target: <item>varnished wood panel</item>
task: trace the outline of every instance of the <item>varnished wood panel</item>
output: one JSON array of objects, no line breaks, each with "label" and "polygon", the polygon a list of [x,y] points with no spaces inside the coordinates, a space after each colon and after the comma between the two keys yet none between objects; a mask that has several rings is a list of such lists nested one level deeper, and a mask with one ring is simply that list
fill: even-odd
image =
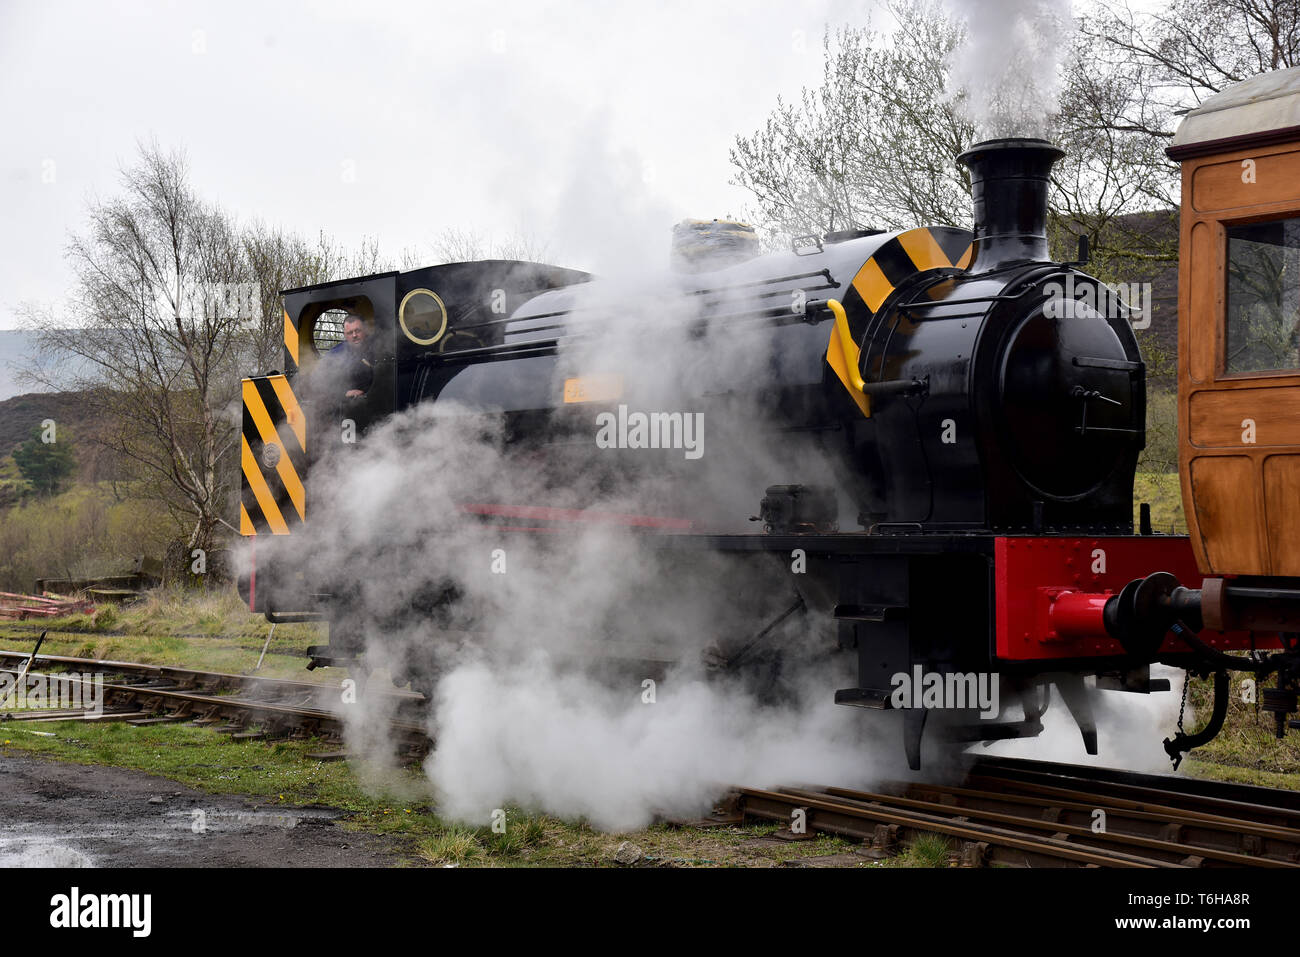
[{"label": "varnished wood panel", "polygon": [[1266,574],[1267,562],[1259,532],[1260,495],[1259,482],[1253,462],[1246,456],[1220,456],[1195,456],[1190,463],[1191,485],[1197,524],[1211,572],[1223,574]]},{"label": "varnished wood panel", "polygon": [[1214,374],[1219,329],[1222,325],[1223,307],[1223,284],[1220,279],[1222,272],[1221,228],[1210,222],[1196,222],[1191,229],[1190,265],[1185,274],[1189,284],[1189,310],[1181,317],[1186,325],[1189,350],[1189,371],[1193,381],[1199,383],[1209,380]]},{"label": "varnished wood panel", "polygon": [[1300,454],[1274,454],[1264,460],[1263,473],[1270,566],[1270,575],[1300,576]]},{"label": "varnished wood panel", "polygon": [[[1240,210],[1281,202],[1294,201],[1296,194],[1296,184],[1300,182],[1300,152],[1291,149],[1283,152],[1252,154],[1232,154],[1229,160],[1202,163],[1193,175],[1193,207],[1197,212]],[[1246,164],[1253,164],[1253,170]]]},{"label": "varnished wood panel", "polygon": [[[1248,451],[1254,447],[1292,446],[1300,450],[1300,388],[1260,386],[1257,379],[1252,383],[1241,382],[1236,388],[1194,391],[1190,396],[1190,442],[1198,448],[1238,448]],[[1254,426],[1254,443],[1248,443],[1246,432],[1252,422]]]}]

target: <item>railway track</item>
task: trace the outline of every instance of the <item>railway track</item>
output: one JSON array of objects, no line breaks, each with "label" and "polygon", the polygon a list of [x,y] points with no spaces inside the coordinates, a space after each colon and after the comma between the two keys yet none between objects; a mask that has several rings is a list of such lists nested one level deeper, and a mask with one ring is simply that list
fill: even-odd
[{"label": "railway track", "polygon": [[[32,675],[63,682],[82,681],[47,669],[65,669],[84,676],[88,673],[103,676],[101,708],[97,709],[34,709],[8,713],[5,719],[38,724],[60,721],[122,721],[135,726],[187,722],[228,733],[238,741],[281,737],[316,738],[341,746],[349,697],[339,685],[118,661],[37,654],[32,666],[48,670],[28,672]],[[423,696],[416,693],[388,690],[363,692],[387,717],[395,747],[402,756],[417,758],[430,749]],[[28,653],[0,650],[0,673],[17,674],[29,657]],[[315,757],[343,758],[344,751],[314,753]]]},{"label": "railway track", "polygon": [[888,857],[923,835],[938,835],[953,844],[962,866],[1165,868],[1257,867],[1300,868],[1300,796],[1294,792],[1179,777],[1005,759],[976,761],[960,785],[902,782],[875,792],[835,787],[737,790],[734,807],[741,816],[790,824],[789,838],[821,831],[860,840],[868,857]]},{"label": "railway track", "polygon": [[[888,858],[924,834],[948,839],[962,866],[1159,868],[1300,867],[1300,792],[1190,778],[1003,758],[974,760],[960,784],[898,782],[873,791],[836,787],[738,788],[730,798],[734,818],[785,822],[791,839],[823,831],[862,841],[865,857]],[[236,739],[315,738],[342,748],[347,704],[339,685],[117,661],[38,654],[30,674],[68,682],[67,672],[103,675],[102,710],[37,708],[5,714],[5,719],[38,725],[58,721],[122,721],[135,726],[187,722],[228,733]],[[418,759],[431,749],[425,699],[415,692],[371,691],[387,715],[396,752]],[[0,673],[18,674],[29,653],[0,650]],[[339,750],[313,753],[318,758],[344,757]]]}]

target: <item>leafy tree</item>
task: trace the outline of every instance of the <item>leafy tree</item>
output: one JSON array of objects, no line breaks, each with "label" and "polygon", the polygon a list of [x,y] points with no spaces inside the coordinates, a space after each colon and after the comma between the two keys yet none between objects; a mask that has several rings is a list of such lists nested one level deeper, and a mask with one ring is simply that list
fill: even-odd
[{"label": "leafy tree", "polygon": [[65,479],[72,475],[76,467],[76,462],[67,428],[56,430],[52,435],[53,441],[43,441],[49,437],[40,426],[34,426],[31,432],[31,438],[17,447],[13,453],[13,457],[22,477],[41,496],[51,496],[57,492]]}]

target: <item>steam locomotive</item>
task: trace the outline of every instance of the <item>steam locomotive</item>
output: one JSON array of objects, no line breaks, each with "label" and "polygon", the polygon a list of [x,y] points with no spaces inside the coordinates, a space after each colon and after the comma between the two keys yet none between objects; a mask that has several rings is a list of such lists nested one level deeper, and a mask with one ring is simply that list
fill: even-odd
[{"label": "steam locomotive", "polygon": [[[1227,668],[1279,675],[1265,704],[1283,720],[1296,709],[1294,615],[1300,608],[1300,565],[1246,565],[1214,515],[1232,493],[1210,491],[1186,441],[1198,447],[1198,408],[1216,373],[1183,375],[1184,489],[1193,536],[1153,535],[1144,505],[1134,532],[1133,474],[1145,440],[1145,372],[1127,305],[1082,266],[1050,259],[1045,221],[1051,167],[1064,153],[1044,140],[1000,139],[979,143],[957,158],[971,173],[975,229],[851,230],[796,239],[788,251],[759,255],[742,225],[698,224],[697,232],[726,234],[721,254],[684,257],[686,268],[627,287],[553,265],[499,261],[452,264],[305,287],[284,292],[285,371],[245,379],[240,523],[254,556],[239,585],[248,606],[273,621],[328,619],[331,644],[312,649],[312,666],[353,662],[361,646],[356,595],[320,578],[291,545],[311,517],[308,464],[336,441],[341,421],[365,428],[430,402],[490,420],[528,462],[574,462],[572,475],[605,468],[614,485],[646,470],[631,444],[617,455],[595,456],[600,421],[625,438],[631,416],[667,445],[681,438],[682,415],[698,415],[725,451],[699,455],[721,481],[698,481],[690,454],[656,460],[655,504],[613,513],[570,500],[464,501],[460,509],[498,534],[550,535],[578,522],[609,521],[637,530],[656,549],[709,558],[705,566],[685,563],[681,587],[701,587],[699,569],[729,562],[753,588],[725,629],[736,637],[728,662],[763,644],[768,661],[801,652],[789,626],[857,660],[852,686],[826,690],[838,704],[898,714],[908,763],[917,769],[927,722],[945,740],[984,741],[1038,735],[1051,686],[1077,722],[1087,752],[1097,753],[1096,697],[1101,690],[1146,694],[1170,686],[1149,676],[1155,661],[1217,677],[1215,713],[1205,731],[1165,741],[1173,760],[1218,732],[1227,698]],[[373,383],[363,398],[346,403],[312,394],[330,318],[342,308],[360,314],[372,329]],[[1237,162],[1239,151],[1267,149],[1277,164],[1300,162],[1300,131],[1175,142],[1185,155]],[[1189,225],[1184,208],[1183,336],[1198,327],[1196,262],[1226,244],[1224,236]],[[938,693],[977,676],[997,682],[997,713]],[[1273,216],[1300,214],[1299,177],[1278,173]],[[1237,455],[1222,476],[1273,482],[1268,464],[1240,466]],[[1300,489],[1290,470],[1257,496],[1269,504]],[[1276,396],[1300,394],[1300,377],[1272,374],[1261,384]],[[728,469],[728,456],[754,455],[762,467]],[[899,693],[913,679],[937,695]],[[1291,419],[1276,428],[1300,448]],[[1205,190],[1188,180],[1187,203]]]}]

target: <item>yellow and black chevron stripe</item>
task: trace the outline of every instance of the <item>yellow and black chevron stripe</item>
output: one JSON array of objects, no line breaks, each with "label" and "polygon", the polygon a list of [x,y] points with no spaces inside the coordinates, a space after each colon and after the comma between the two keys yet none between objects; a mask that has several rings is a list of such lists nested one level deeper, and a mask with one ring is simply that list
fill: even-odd
[{"label": "yellow and black chevron stripe", "polygon": [[240,529],[242,535],[287,534],[305,519],[306,424],[303,412],[285,375],[270,375],[242,380],[243,414],[241,445],[242,478],[240,512]]},{"label": "yellow and black chevron stripe", "polygon": [[840,300],[843,306],[843,316],[837,313],[828,344],[826,360],[864,416],[870,416],[870,397],[861,392],[858,342],[866,332],[868,323],[899,285],[917,273],[938,268],[965,269],[970,263],[972,235],[969,231],[950,227],[921,227],[903,232],[884,243],[860,268]]},{"label": "yellow and black chevron stripe", "polygon": [[300,345],[298,327],[285,309],[283,315],[284,372],[291,377],[297,373],[300,362]]}]

